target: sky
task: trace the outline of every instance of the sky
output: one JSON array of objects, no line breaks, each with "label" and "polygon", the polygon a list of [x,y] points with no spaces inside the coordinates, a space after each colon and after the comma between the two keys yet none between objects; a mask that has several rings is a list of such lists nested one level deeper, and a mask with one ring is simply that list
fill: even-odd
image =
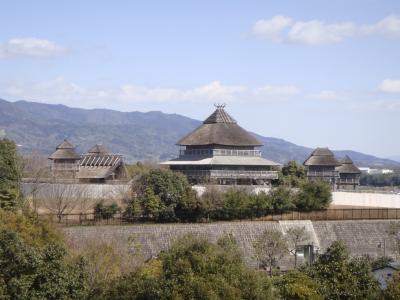
[{"label": "sky", "polygon": [[281,138],[300,145],[336,149],[349,149],[385,157],[400,155],[400,1],[371,0],[299,1],[206,1],[118,1],[40,1],[0,0],[0,98],[11,101],[24,100],[86,108],[105,108],[126,111],[158,111],[181,114],[193,118],[203,120],[214,110],[214,104],[226,103],[226,110],[246,129],[265,136]]}]

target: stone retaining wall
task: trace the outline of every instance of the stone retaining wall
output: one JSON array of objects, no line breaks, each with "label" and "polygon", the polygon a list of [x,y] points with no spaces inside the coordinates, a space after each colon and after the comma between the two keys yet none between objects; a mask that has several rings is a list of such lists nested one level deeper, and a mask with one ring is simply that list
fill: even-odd
[{"label": "stone retaining wall", "polygon": [[[106,226],[72,227],[64,229],[68,242],[78,248],[85,243],[91,240],[101,240],[108,241],[124,251],[129,251],[129,239],[133,237],[141,248],[138,258],[139,263],[156,256],[160,251],[168,248],[174,240],[184,235],[191,234],[202,237],[214,242],[225,233],[231,234],[235,237],[247,263],[253,267],[256,263],[254,258],[253,243],[262,232],[267,229],[273,229],[283,231],[289,226],[304,226],[303,222],[307,222],[306,229],[312,236],[312,240],[316,239],[313,243],[323,251],[335,240],[343,240],[348,247],[352,255],[369,255],[374,257],[383,255],[384,249],[382,245],[386,244],[386,255],[393,255],[392,246],[386,233],[390,220],[381,220],[379,221],[293,221],[269,222],[265,221],[227,222],[219,222],[208,224],[147,224],[123,226]],[[283,267],[288,267],[292,265],[293,257],[287,255],[283,261]]]}]

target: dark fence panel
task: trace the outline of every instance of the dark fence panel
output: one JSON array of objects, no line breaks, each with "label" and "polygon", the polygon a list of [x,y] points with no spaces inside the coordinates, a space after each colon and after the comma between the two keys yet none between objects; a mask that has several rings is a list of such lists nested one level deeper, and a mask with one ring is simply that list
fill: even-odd
[{"label": "dark fence panel", "polygon": [[[270,214],[253,220],[266,221],[295,220],[327,221],[330,220],[334,221],[341,220],[370,220],[393,219],[400,219],[400,209],[392,208],[380,208],[362,209],[354,208],[352,209],[332,209],[317,211],[307,212],[293,211],[281,213]],[[142,218],[125,218],[122,213],[117,213],[108,218],[102,218],[92,213],[82,213],[80,214],[41,214],[40,217],[65,226],[72,226],[76,225],[80,226],[103,225],[120,225],[149,222]],[[204,222],[212,222],[217,220],[208,220]],[[245,221],[249,219],[241,219]]]}]

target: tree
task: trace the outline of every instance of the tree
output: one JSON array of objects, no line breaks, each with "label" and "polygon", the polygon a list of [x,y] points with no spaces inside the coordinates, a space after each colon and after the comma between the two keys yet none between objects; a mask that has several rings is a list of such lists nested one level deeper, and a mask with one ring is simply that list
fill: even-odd
[{"label": "tree", "polygon": [[295,201],[296,205],[299,210],[307,211],[318,210],[324,209],[328,207],[332,199],[332,195],[330,186],[326,182],[320,181],[308,181],[302,185],[298,194]]},{"label": "tree", "polygon": [[223,210],[224,214],[224,218],[229,219],[241,219],[247,217],[248,212],[249,200],[249,195],[243,190],[230,188],[224,195],[224,205]]},{"label": "tree", "polygon": [[38,210],[38,197],[42,188],[46,186],[43,182],[51,177],[51,173],[47,163],[48,159],[45,157],[35,152],[27,156],[23,157],[23,176],[25,180],[24,195],[26,199],[30,201],[35,212],[39,211]]},{"label": "tree", "polygon": [[302,272],[296,271],[289,271],[275,281],[274,284],[279,290],[279,294],[281,299],[292,300],[321,300],[325,298],[321,295],[320,295],[318,291],[320,288],[319,284],[313,279],[306,274]]},{"label": "tree", "polygon": [[[197,201],[195,193],[192,189],[186,177],[182,174],[165,169],[153,169],[144,174],[133,183],[133,190],[137,198],[141,199],[145,199],[146,190],[150,189],[161,201],[161,208],[158,213],[158,219],[161,221],[175,221],[179,219],[179,217],[185,218],[186,215],[192,218],[201,205],[201,203]],[[183,213],[179,216],[179,210],[185,210],[185,213]],[[145,204],[142,200],[141,205]],[[144,211],[143,206],[142,209]]]},{"label": "tree", "polygon": [[52,243],[60,243],[62,240],[62,235],[61,231],[33,213],[25,209],[23,213],[1,210],[0,208],[0,231],[12,232],[16,232],[23,241],[28,245],[37,248],[42,248]]},{"label": "tree", "polygon": [[287,230],[286,234],[286,238],[288,242],[289,246],[289,252],[294,255],[294,266],[296,269],[297,265],[297,261],[298,247],[303,243],[309,240],[309,236],[307,232],[305,227],[304,226],[302,227],[292,227]]},{"label": "tree", "polygon": [[280,231],[268,229],[262,233],[253,245],[255,252],[256,258],[259,263],[260,267],[265,268],[269,268],[269,274],[272,278],[272,268],[278,264],[279,260],[283,257],[287,250],[287,244],[285,239],[283,235]]},{"label": "tree", "polygon": [[117,213],[121,211],[120,207],[114,202],[109,205],[105,205],[103,201],[101,201],[95,205],[94,210],[94,214],[97,219],[110,219]]},{"label": "tree", "polygon": [[285,185],[291,187],[300,187],[306,180],[306,175],[304,167],[300,165],[295,161],[289,161],[282,167],[281,171],[281,175],[279,178],[279,185]]},{"label": "tree", "polygon": [[345,246],[342,242],[333,242],[331,246],[327,249],[325,253],[319,256],[318,260],[312,265],[304,269],[305,273],[320,284],[319,293],[328,299],[377,299],[378,286],[376,281],[373,277],[368,259],[364,257],[351,259]]},{"label": "tree", "polygon": [[82,261],[72,262],[67,262],[66,258],[66,252],[61,244],[54,243],[50,243],[43,248],[36,248],[25,243],[16,232],[2,230],[0,233],[0,290],[7,299],[81,299],[85,296],[87,291],[86,276],[84,269],[84,265]]},{"label": "tree", "polygon": [[269,194],[272,200],[273,211],[276,212],[282,212],[287,211],[294,208],[295,206],[293,202],[293,194],[290,188],[284,187],[285,186],[280,186],[272,189]]},{"label": "tree", "polygon": [[38,201],[41,207],[46,209],[52,213],[56,214],[60,223],[63,215],[73,212],[76,208],[83,208],[87,203],[89,197],[88,192],[87,186],[84,185],[74,184],[50,183],[46,183],[41,189],[40,194],[40,200]]},{"label": "tree", "polygon": [[22,175],[20,158],[18,156],[16,146],[14,142],[10,140],[6,139],[0,139],[0,208],[11,210],[16,208],[22,198],[20,186],[21,179]]},{"label": "tree", "polygon": [[213,244],[204,239],[187,236],[177,239],[170,249],[164,252],[160,253],[159,257],[148,262],[137,271],[114,283],[109,290],[104,293],[103,299],[230,299],[272,299],[274,295],[271,284],[267,277],[263,274],[250,268],[245,265],[235,240],[231,235],[226,235]]},{"label": "tree", "polygon": [[154,191],[149,187],[146,187],[146,188],[143,195],[140,199],[140,201],[142,208],[143,216],[150,219],[155,219],[157,220],[161,210],[162,210],[162,204],[159,196],[155,195]]}]

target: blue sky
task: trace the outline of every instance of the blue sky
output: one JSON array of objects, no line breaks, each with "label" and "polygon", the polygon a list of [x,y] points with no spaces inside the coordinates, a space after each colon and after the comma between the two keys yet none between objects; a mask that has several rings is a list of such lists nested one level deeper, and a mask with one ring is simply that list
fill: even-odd
[{"label": "blue sky", "polygon": [[400,1],[339,1],[105,1],[14,1],[1,1],[0,9],[0,98],[13,101],[21,99],[87,108],[107,108],[128,111],[142,111],[157,110],[203,119],[212,112],[214,103],[226,103],[228,111],[247,129],[266,136],[279,137],[298,144],[312,147],[327,146],[333,149],[351,149],[386,157],[400,154]]}]

